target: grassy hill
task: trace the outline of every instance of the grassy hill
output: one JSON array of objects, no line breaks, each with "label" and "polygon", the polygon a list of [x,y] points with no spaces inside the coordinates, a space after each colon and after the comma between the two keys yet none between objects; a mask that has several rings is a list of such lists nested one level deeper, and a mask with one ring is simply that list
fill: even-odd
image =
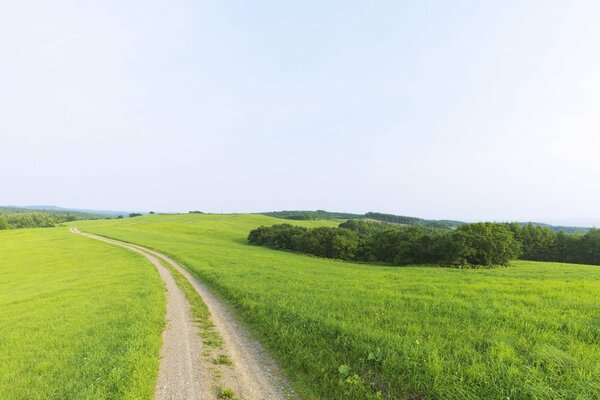
[{"label": "grassy hill", "polygon": [[131,252],[69,233],[66,228],[0,230],[0,372],[0,399],[152,399],[157,372],[162,329],[164,325],[164,300],[163,287],[157,272],[140,256]]},{"label": "grassy hill", "polygon": [[[235,307],[236,311],[280,362],[305,399],[596,399],[600,390],[600,324],[597,311],[600,307],[600,268],[590,266],[517,261],[509,268],[490,270],[462,270],[427,267],[391,267],[366,265],[323,259],[247,245],[248,231],[258,226],[281,223],[280,219],[259,215],[212,215],[190,214],[166,216],[154,215],[122,220],[76,222],[71,224],[84,230],[155,248],[174,257]],[[337,225],[338,221],[292,221],[302,226]]]}]

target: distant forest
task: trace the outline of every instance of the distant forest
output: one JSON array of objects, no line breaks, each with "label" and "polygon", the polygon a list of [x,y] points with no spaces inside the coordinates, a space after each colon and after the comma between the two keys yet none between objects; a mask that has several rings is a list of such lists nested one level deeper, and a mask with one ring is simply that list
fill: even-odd
[{"label": "distant forest", "polygon": [[0,207],[0,230],[25,228],[52,227],[62,223],[78,220],[101,219],[107,218],[107,215],[96,214],[76,211],[56,210],[35,210],[17,207]]},{"label": "distant forest", "polygon": [[512,232],[515,239],[521,244],[522,250],[521,259],[537,261],[548,261],[595,265],[600,265],[600,230],[594,228],[590,229],[584,234],[578,232],[568,233],[564,231],[557,232],[549,227],[532,224],[511,223],[506,225]]}]

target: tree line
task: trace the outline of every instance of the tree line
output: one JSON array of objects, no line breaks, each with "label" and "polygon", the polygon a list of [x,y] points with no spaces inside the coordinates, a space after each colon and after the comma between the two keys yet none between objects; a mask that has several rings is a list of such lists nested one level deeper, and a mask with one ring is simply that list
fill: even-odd
[{"label": "tree line", "polygon": [[594,228],[589,230],[584,234],[576,232],[574,233],[557,232],[548,227],[534,225],[530,223],[525,225],[517,223],[510,223],[505,225],[509,228],[516,240],[520,242],[522,247],[522,254],[521,258],[525,260],[562,262],[583,264],[600,265],[600,230]]},{"label": "tree line", "polygon": [[8,214],[4,215],[0,214],[0,230],[9,229],[44,227],[51,227],[56,226],[57,222],[56,218],[44,213],[36,212],[29,213],[22,213]]},{"label": "tree line", "polygon": [[104,219],[108,216],[74,211],[58,211],[52,210],[34,211],[30,211],[26,209],[21,209],[4,207],[1,209],[7,212],[0,214],[0,230],[28,228],[53,227],[63,223],[85,219]]},{"label": "tree line", "polygon": [[452,230],[419,225],[404,226],[363,219],[352,219],[340,224],[338,228],[322,227],[309,229],[288,224],[282,224],[254,229],[249,233],[248,240],[252,244],[307,253],[329,258],[400,265],[415,264],[425,264],[473,266],[484,266],[507,265],[511,259],[521,258],[525,260],[559,262],[600,265],[600,229],[590,229],[586,234],[558,232],[548,227],[533,224],[507,223],[486,223],[464,224]]},{"label": "tree line", "polygon": [[521,246],[507,226],[503,224],[486,223],[464,224],[454,230],[446,230],[429,228],[418,225],[408,226],[397,226],[362,220],[350,220],[337,227],[319,227],[310,229],[289,224],[280,224],[269,227],[262,226],[251,231],[248,236],[249,244],[262,245],[277,249],[292,250],[328,258],[399,265],[418,264],[429,264],[449,266],[481,267],[504,266],[521,255]]}]

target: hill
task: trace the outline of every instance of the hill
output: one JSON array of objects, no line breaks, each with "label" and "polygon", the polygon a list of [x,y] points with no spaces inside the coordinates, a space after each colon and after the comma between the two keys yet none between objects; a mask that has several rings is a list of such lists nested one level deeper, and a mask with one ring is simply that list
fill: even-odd
[{"label": "hill", "polygon": [[[463,221],[453,220],[435,220],[409,216],[390,214],[375,212],[368,212],[364,214],[337,212],[333,212],[322,210],[311,211],[305,210],[300,210],[296,211],[290,210],[266,212],[260,214],[272,217],[291,220],[309,220],[332,219],[367,219],[395,224],[410,225],[418,225],[433,228],[448,229],[452,229],[467,223]],[[536,226],[545,227],[549,228],[556,232],[575,233],[586,233],[591,228],[587,227],[563,226],[554,225],[536,222],[519,222],[522,226],[530,223]]]},{"label": "hill", "polygon": [[[83,230],[150,247],[171,256],[235,307],[236,313],[275,356],[304,398],[361,400],[402,399],[591,399],[597,398],[600,349],[598,342],[597,317],[600,268],[591,266],[537,262],[515,261],[510,268],[487,270],[462,270],[419,266],[394,267],[367,265],[320,258],[248,245],[246,238],[252,228],[281,223],[277,219],[259,215],[234,215],[187,214],[142,216],[133,222],[127,219],[71,223]],[[337,225],[340,221],[319,220],[315,221],[290,221],[294,225],[312,227]]]},{"label": "hill", "polygon": [[[32,206],[17,207],[15,208],[19,208],[31,210],[50,211],[75,212],[87,214],[99,215],[104,217],[108,216],[113,217],[123,216],[124,217],[128,216],[132,212],[128,211],[100,210],[89,209],[71,208],[65,208],[56,206],[48,205],[34,205]],[[14,206],[10,206],[14,208]]]}]

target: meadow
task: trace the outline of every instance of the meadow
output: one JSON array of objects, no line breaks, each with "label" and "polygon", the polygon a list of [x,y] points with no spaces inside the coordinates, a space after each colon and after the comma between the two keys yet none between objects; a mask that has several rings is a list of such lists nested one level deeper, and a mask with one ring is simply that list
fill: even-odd
[{"label": "meadow", "polygon": [[69,233],[66,228],[45,228],[0,231],[0,399],[152,399],[156,381],[165,309],[163,287],[157,272],[142,256],[120,248]]},{"label": "meadow", "polygon": [[[422,266],[392,267],[343,262],[248,245],[246,238],[250,230],[259,226],[281,223],[280,219],[257,215],[156,215],[109,221],[80,221],[70,224],[83,230],[154,248],[175,258],[222,297],[279,361],[304,399],[505,399],[599,399],[600,388],[600,268],[591,266],[521,261],[513,262],[511,267],[487,270],[465,270]],[[336,226],[340,221],[293,221],[302,226]]]}]

